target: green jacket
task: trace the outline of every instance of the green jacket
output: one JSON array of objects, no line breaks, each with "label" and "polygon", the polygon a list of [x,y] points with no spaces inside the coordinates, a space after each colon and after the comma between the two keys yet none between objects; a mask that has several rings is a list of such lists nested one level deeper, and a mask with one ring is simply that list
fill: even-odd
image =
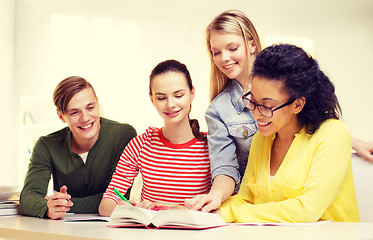
[{"label": "green jacket", "polygon": [[[85,164],[79,155],[71,151],[71,132],[68,127],[46,136],[40,137],[34,146],[23,188],[20,197],[20,213],[24,215],[33,216],[43,218],[48,210],[46,197],[48,185],[52,174],[53,178],[54,190],[58,192],[61,186],[66,185],[68,194],[72,196],[73,205],[69,212],[78,213],[98,213],[98,206],[115,170],[115,168],[124,149],[131,139],[136,136],[136,131],[131,125],[119,123],[101,117],[101,128],[99,136],[96,142],[90,150]],[[129,191],[126,196],[129,197]]]}]

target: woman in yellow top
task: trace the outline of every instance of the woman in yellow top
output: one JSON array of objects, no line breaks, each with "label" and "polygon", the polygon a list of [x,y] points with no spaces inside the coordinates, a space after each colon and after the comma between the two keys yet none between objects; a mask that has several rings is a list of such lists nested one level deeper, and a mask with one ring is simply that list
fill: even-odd
[{"label": "woman in yellow top", "polygon": [[257,56],[253,67],[251,91],[243,96],[245,104],[252,112],[258,124],[259,131],[253,139],[247,168],[238,194],[229,198],[220,208],[221,216],[228,222],[314,222],[320,220],[345,221],[360,221],[351,168],[351,140],[349,131],[344,123],[340,120],[341,110],[336,96],[334,92],[334,85],[320,69],[317,62],[300,48],[285,43],[268,47]]}]

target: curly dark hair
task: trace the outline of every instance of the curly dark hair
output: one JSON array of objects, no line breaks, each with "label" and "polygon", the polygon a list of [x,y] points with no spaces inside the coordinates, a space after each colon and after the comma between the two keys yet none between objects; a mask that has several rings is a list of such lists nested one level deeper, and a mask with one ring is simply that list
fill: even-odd
[{"label": "curly dark hair", "polygon": [[290,98],[299,98],[304,97],[306,102],[302,110],[297,116],[301,124],[306,127],[306,132],[312,134],[316,131],[324,120],[331,119],[339,119],[342,115],[342,111],[335,93],[335,88],[333,84],[325,74],[320,69],[317,61],[308,54],[302,48],[289,44],[276,44],[266,48],[257,56],[253,66],[252,77],[258,76],[275,81],[282,81],[285,91],[289,94]]}]

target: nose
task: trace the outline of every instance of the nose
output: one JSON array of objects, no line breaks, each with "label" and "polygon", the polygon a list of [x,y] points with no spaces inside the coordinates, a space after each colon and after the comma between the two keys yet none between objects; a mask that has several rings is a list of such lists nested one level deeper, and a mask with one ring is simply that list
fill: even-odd
[{"label": "nose", "polygon": [[249,110],[252,112],[253,116],[254,119],[257,120],[263,115],[259,112],[258,106],[257,108],[256,106],[254,110]]},{"label": "nose", "polygon": [[221,60],[227,62],[230,60],[230,55],[228,51],[221,51]]},{"label": "nose", "polygon": [[80,120],[83,122],[89,121],[89,115],[87,111],[82,111],[80,116]]},{"label": "nose", "polygon": [[175,100],[171,97],[172,98],[168,98],[167,102],[167,106],[168,108],[172,108],[175,107]]}]

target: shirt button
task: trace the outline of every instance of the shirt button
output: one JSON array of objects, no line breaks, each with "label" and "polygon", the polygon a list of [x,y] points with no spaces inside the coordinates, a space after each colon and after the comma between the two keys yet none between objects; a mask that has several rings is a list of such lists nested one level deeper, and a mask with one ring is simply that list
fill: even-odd
[{"label": "shirt button", "polygon": [[244,138],[245,137],[248,137],[248,132],[246,128],[243,133]]}]

